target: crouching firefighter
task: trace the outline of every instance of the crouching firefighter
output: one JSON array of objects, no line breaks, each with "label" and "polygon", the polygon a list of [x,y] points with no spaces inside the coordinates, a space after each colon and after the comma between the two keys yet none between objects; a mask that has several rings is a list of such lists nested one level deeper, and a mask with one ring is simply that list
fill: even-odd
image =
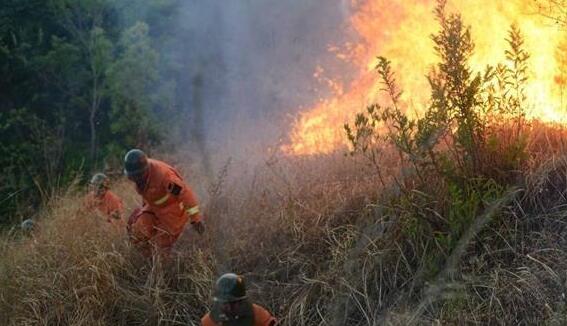
[{"label": "crouching firefighter", "polygon": [[152,248],[158,249],[162,254],[169,254],[172,247],[184,230],[188,220],[200,235],[204,232],[204,226],[196,197],[192,190],[183,180],[178,172],[171,166],[158,160],[148,158],[145,153],[138,149],[133,149],[126,154],[124,162],[124,173],[135,185],[137,193],[143,197],[143,207],[135,210],[129,218],[127,229],[133,243],[140,246],[144,254],[148,255],[152,254]]},{"label": "crouching firefighter", "polygon": [[110,180],[104,173],[96,173],[91,179],[89,183],[89,192],[85,199],[84,208],[88,211],[98,211],[104,218],[107,222],[123,230],[124,224],[123,219],[123,202],[119,197],[110,190]]},{"label": "crouching firefighter", "polygon": [[211,311],[204,316],[201,320],[201,326],[271,326],[276,325],[276,319],[265,309],[258,305],[251,303],[246,294],[246,290],[244,281],[242,277],[232,273],[228,273],[221,276],[217,281]]}]

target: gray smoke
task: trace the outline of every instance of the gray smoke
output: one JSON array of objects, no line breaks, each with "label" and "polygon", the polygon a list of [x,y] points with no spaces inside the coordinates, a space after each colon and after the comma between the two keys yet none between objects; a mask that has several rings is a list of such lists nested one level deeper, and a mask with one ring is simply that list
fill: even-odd
[{"label": "gray smoke", "polygon": [[338,62],[327,49],[329,45],[341,42],[341,37],[345,37],[345,23],[348,18],[348,0],[191,0],[184,3],[176,31],[175,59],[182,63],[183,77],[178,89],[184,96],[183,106],[187,111],[188,128],[180,136],[181,142],[196,138],[199,149],[215,155],[240,159],[247,159],[265,151],[266,146],[276,146],[280,138],[285,137],[291,118],[301,106],[309,106],[317,100],[319,94],[314,90],[319,86],[314,82],[313,73],[317,65],[332,61],[336,67]]}]

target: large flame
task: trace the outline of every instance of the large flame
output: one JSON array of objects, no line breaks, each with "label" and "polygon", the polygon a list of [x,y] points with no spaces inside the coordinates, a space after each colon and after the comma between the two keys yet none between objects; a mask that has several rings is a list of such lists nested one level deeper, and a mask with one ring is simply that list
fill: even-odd
[{"label": "large flame", "polygon": [[[288,153],[298,155],[329,153],[344,145],[346,140],[342,127],[345,122],[351,121],[354,115],[376,99],[380,86],[373,70],[378,54],[391,60],[398,82],[404,91],[402,99],[413,112],[421,113],[429,97],[429,87],[425,76],[437,59],[430,36],[439,29],[433,13],[435,0],[351,0],[355,12],[350,18],[349,25],[359,36],[360,42],[331,47],[338,59],[348,61],[357,71],[357,77],[348,83],[332,76],[325,76],[324,68],[319,68],[315,74],[316,80],[327,83],[332,94],[301,113],[291,131],[289,144],[283,148]],[[525,37],[525,47],[530,53],[530,80],[527,86],[527,94],[530,102],[529,117],[551,122],[567,123],[563,91],[567,77],[567,36],[561,29],[537,14],[533,0],[453,0],[448,5],[448,10],[460,12],[466,24],[472,25],[472,34],[476,47],[471,63],[473,70],[482,71],[488,65],[495,65],[505,60],[506,39],[511,25],[516,23]]]}]

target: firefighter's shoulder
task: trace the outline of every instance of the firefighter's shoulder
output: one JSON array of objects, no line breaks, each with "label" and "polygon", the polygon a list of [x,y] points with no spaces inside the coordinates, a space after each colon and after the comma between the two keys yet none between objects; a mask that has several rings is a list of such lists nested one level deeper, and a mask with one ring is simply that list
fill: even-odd
[{"label": "firefighter's shoulder", "polygon": [[210,313],[207,313],[206,315],[201,318],[201,325],[204,326],[216,326],[216,325],[210,316]]},{"label": "firefighter's shoulder", "polygon": [[253,304],[254,316],[256,322],[255,325],[262,326],[271,326],[276,325],[276,320],[268,310],[261,306],[256,304]]},{"label": "firefighter's shoulder", "polygon": [[177,185],[183,188],[183,181],[181,177],[177,170],[170,165],[162,161],[157,160],[153,159],[149,159],[151,168],[151,171],[156,175],[151,177],[156,181],[163,183],[165,187],[169,188],[172,183]]}]

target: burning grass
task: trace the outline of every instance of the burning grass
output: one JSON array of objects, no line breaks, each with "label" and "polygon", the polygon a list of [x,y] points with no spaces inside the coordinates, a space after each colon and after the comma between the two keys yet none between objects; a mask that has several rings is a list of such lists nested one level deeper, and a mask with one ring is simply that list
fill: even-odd
[{"label": "burning grass", "polygon": [[[356,75],[349,83],[340,75],[322,75],[334,86],[329,90],[331,95],[325,97],[299,116],[291,133],[291,142],[285,149],[291,153],[298,154],[329,153],[338,147],[349,143],[335,127],[349,120],[361,110],[361,103],[372,104],[379,98],[378,90],[382,88],[381,82],[373,77],[372,71],[378,62],[376,56],[382,55],[392,60],[392,67],[404,92],[400,98],[402,102],[408,102],[408,112],[417,111],[419,116],[425,112],[429,104],[427,92],[422,91],[430,86],[427,80],[423,77],[438,60],[429,36],[437,32],[438,25],[432,12],[436,1],[410,0],[400,1],[363,0],[357,1],[347,26],[358,36],[345,44],[336,44],[331,47],[340,60],[351,64]],[[471,1],[447,1],[449,9],[460,13],[465,24],[473,24],[472,34],[476,47],[470,61],[471,72],[483,72],[487,65],[497,66],[505,57],[504,49],[510,25],[515,24],[525,35],[525,47],[531,56],[530,80],[524,85],[528,101],[535,108],[526,115],[530,118],[538,118],[548,122],[565,123],[565,54],[564,45],[565,41],[564,26],[565,1],[517,0],[507,0],[505,7],[499,2],[487,0]],[[545,16],[553,16],[553,23],[535,14],[543,9]]]}]

